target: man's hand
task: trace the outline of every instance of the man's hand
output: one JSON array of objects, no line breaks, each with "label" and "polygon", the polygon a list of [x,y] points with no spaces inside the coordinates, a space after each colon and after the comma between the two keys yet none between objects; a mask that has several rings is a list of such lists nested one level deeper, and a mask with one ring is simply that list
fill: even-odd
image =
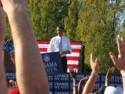
[{"label": "man's hand", "polygon": [[99,68],[99,61],[97,57],[95,57],[91,52],[90,59],[90,64],[92,71],[89,78],[86,83],[82,92],[82,94],[91,94],[93,90],[96,80],[98,76]]},{"label": "man's hand", "polygon": [[2,5],[4,10],[7,14],[15,11],[16,10],[22,10],[26,8],[27,6],[27,0],[1,0]]},{"label": "man's hand", "polygon": [[95,57],[91,52],[90,59],[90,64],[92,71],[93,72],[94,72],[98,73],[99,71],[99,61],[97,57]]},{"label": "man's hand", "polygon": [[70,75],[73,80],[76,80],[76,71],[73,70],[73,68],[70,68],[69,71],[70,71]]},{"label": "man's hand", "polygon": [[116,57],[116,55],[111,52],[109,54],[111,59],[113,63],[121,73],[122,71],[125,72],[125,39],[124,41],[122,37],[118,37],[120,38],[117,38],[117,43],[118,53],[118,57]]}]

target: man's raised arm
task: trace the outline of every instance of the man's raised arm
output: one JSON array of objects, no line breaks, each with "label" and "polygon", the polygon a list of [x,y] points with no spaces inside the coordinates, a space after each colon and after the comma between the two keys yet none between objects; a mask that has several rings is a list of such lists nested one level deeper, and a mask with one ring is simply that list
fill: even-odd
[{"label": "man's raised arm", "polygon": [[7,13],[9,21],[11,28],[11,32],[14,44],[15,50],[15,56],[16,70],[16,74],[18,86],[21,94],[48,94],[48,81],[46,73],[44,67],[44,65],[41,58],[38,48],[37,43],[35,39],[34,34],[33,34],[31,26],[29,22],[27,11],[27,0],[1,0],[4,10]]},{"label": "man's raised arm", "polygon": [[0,93],[3,94],[7,94],[7,89],[6,80],[4,68],[4,54],[3,50],[4,38],[4,23],[3,10],[1,6],[0,7]]},{"label": "man's raised arm", "polygon": [[83,90],[82,94],[91,94],[94,88],[95,83],[97,79],[99,71],[99,63],[100,63],[98,58],[96,57],[92,54],[90,56],[90,64],[92,71],[89,77],[89,78],[86,83]]}]

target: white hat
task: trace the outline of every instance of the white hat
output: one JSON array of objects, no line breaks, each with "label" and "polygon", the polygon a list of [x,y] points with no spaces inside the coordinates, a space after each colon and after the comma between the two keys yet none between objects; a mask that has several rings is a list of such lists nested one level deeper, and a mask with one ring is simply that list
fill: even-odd
[{"label": "white hat", "polygon": [[104,94],[123,94],[123,89],[120,87],[107,86],[104,92]]}]

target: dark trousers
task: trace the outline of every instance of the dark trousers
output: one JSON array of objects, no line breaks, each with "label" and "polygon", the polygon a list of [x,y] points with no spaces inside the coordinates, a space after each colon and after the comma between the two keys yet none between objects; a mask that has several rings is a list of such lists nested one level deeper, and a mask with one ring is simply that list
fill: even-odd
[{"label": "dark trousers", "polygon": [[61,57],[62,66],[63,68],[63,72],[66,73],[67,71],[67,60],[66,56],[62,56],[64,57]]}]

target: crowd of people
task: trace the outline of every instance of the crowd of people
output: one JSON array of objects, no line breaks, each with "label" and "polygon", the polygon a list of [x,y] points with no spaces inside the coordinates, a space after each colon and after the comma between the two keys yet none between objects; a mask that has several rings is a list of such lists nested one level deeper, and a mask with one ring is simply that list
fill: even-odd
[{"label": "crowd of people", "polygon": [[[5,73],[4,68],[4,53],[3,49],[4,41],[4,22],[3,17],[4,19],[4,12],[7,15],[11,29],[11,34],[14,45],[14,53],[11,53],[14,58],[13,62],[15,63],[16,73],[16,83],[13,85],[17,85],[17,89],[18,93],[16,94],[49,94],[48,80],[47,77],[44,67],[38,48],[36,40],[32,31],[32,29],[29,21],[27,9],[27,0],[0,0],[1,5],[0,6],[0,93],[3,94],[8,94],[8,89],[6,81]],[[76,75],[73,70],[69,70],[73,81],[73,94],[90,94],[94,93],[99,94],[125,94],[125,41],[120,35],[117,39],[118,56],[111,52],[109,52],[109,55],[114,65],[119,71],[122,77],[122,87],[123,88],[119,87],[108,86],[108,79],[109,75],[114,69],[114,68],[109,70],[107,74],[105,84],[101,89],[93,93],[93,89],[98,76],[100,65],[99,67],[100,62],[98,58],[92,53],[91,52],[90,59],[90,64],[92,71],[90,75],[88,77],[84,78],[77,83],[75,77],[76,79]],[[56,36],[58,37],[52,39],[49,50],[50,51],[56,50],[60,51],[62,57],[64,58],[66,53],[71,53],[71,47],[70,47],[68,38],[65,37],[60,37]],[[62,41],[62,43],[65,42],[68,49],[69,50],[61,51],[63,50],[62,46],[61,49],[59,45],[62,38],[66,41]],[[57,28],[57,29],[59,36],[63,35],[62,31],[65,29],[61,27]],[[52,41],[55,39],[57,43],[58,41],[58,49],[57,49],[56,44]],[[84,85],[84,88],[81,88],[81,85]],[[17,93],[12,93],[15,94]]]},{"label": "crowd of people", "polygon": [[[97,57],[92,53],[91,52],[90,59],[90,64],[92,72],[91,73],[87,79],[86,83],[85,84],[85,80],[83,84],[80,83],[82,82],[76,83],[75,74],[74,76],[75,72],[72,69],[70,70],[71,78],[73,78],[73,94],[125,94],[125,90],[124,92],[125,88],[125,40],[121,37],[119,36],[117,39],[117,40],[118,56],[116,56],[113,52],[109,52],[109,57],[110,57],[112,61],[114,66],[110,67],[108,71],[107,72],[105,79],[105,83],[104,86],[103,86],[98,90],[94,92],[93,93],[94,86],[98,76],[100,66],[100,62],[98,58],[99,57]],[[122,79],[122,86],[116,86],[116,87],[109,84],[109,80],[111,76],[111,73],[114,73],[112,72],[116,69],[115,68],[120,72]],[[82,88],[82,92],[79,87],[83,86],[81,85],[84,85],[84,88]]]}]

